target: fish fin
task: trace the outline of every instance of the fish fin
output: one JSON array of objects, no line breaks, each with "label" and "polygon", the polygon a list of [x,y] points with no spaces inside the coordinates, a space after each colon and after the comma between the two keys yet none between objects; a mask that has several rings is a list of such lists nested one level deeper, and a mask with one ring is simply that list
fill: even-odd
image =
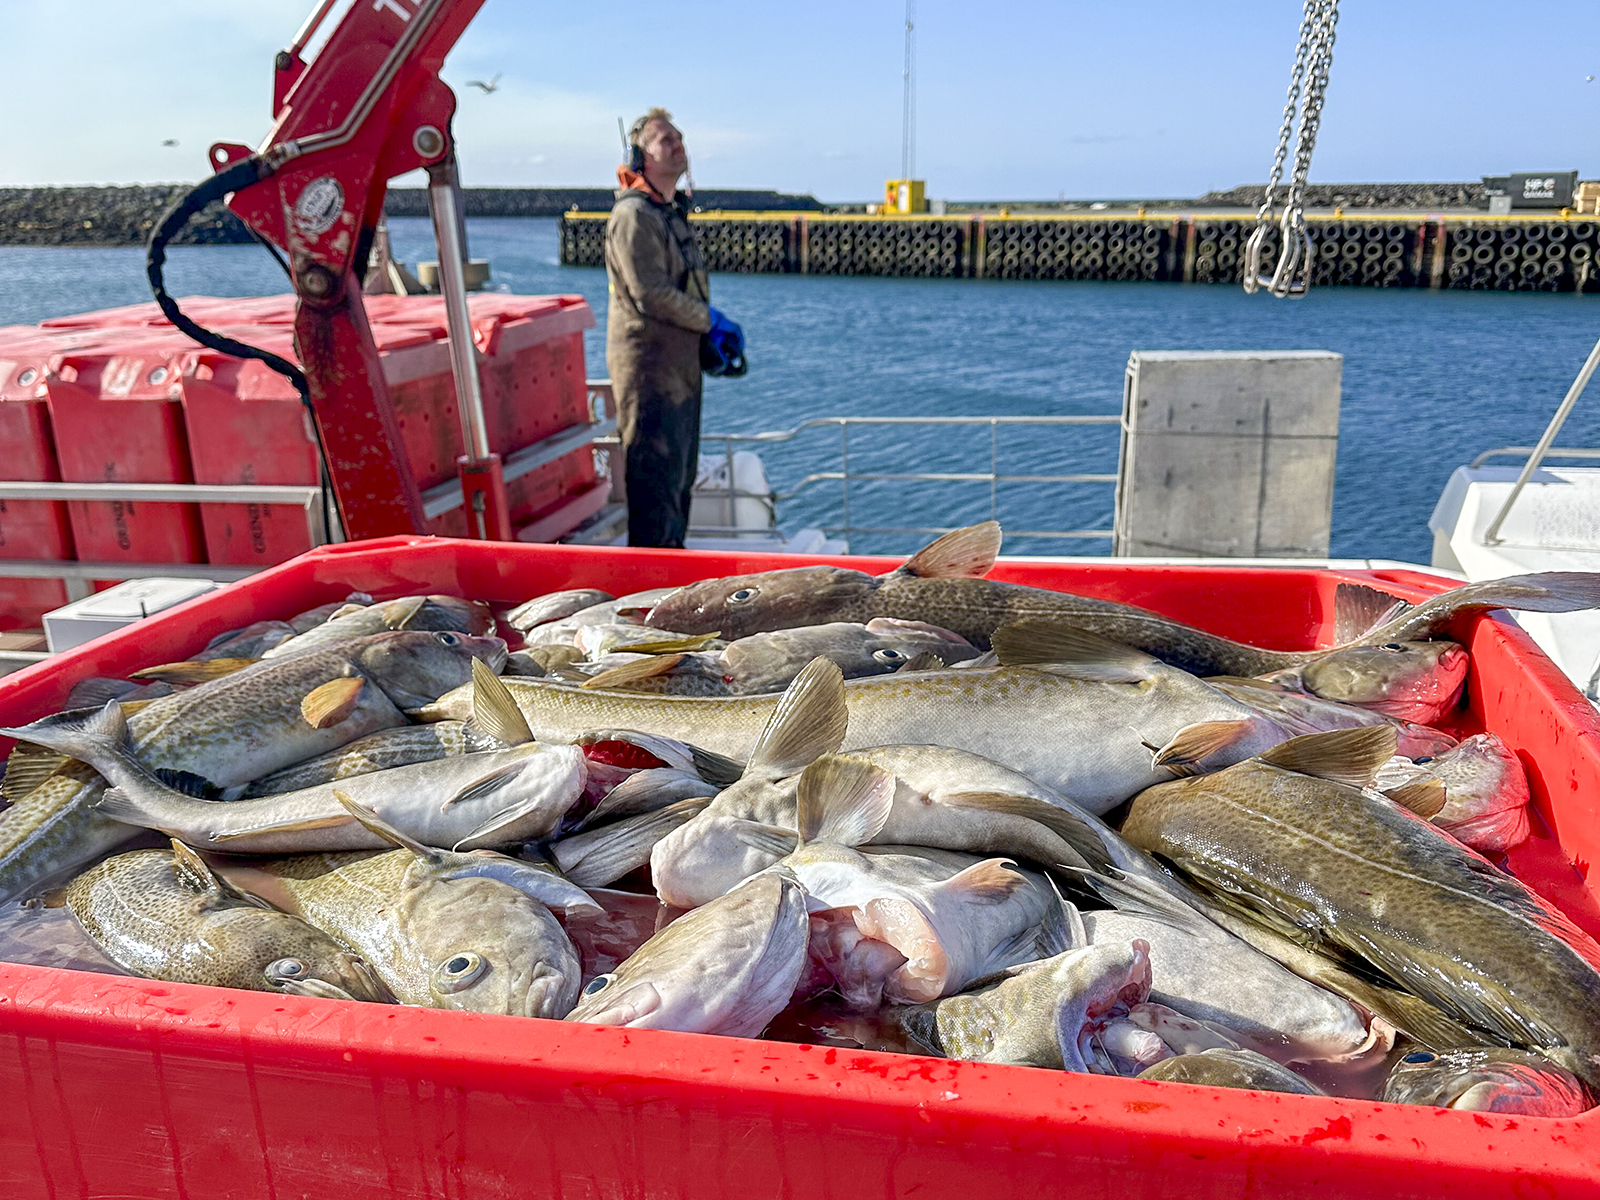
[{"label": "fish fin", "polygon": [[1425,820],[1430,820],[1442,810],[1447,801],[1447,790],[1443,781],[1435,778],[1421,780],[1401,785],[1382,793],[1389,798]]},{"label": "fish fin", "polygon": [[208,800],[215,799],[220,791],[212,781],[196,773],[180,769],[163,767],[154,769],[150,772],[161,784],[192,799]]},{"label": "fish fin", "polygon": [[1001,666],[1030,666],[1079,679],[1133,683],[1143,682],[1159,664],[1159,660],[1143,652],[1081,629],[1058,618],[1041,617],[1011,621],[996,629],[990,642]]},{"label": "fish fin", "polygon": [[1258,756],[1259,760],[1282,769],[1358,788],[1368,788],[1378,772],[1394,755],[1397,744],[1397,731],[1392,725],[1385,724],[1306,735],[1290,739]]},{"label": "fish fin", "polygon": [[342,790],[333,789],[333,795],[347,812],[368,831],[401,849],[407,850],[421,860],[434,864],[443,863],[444,857],[437,849],[426,846],[394,827],[370,809],[360,804]]},{"label": "fish fin", "polygon": [[143,808],[127,793],[118,788],[110,787],[91,805],[98,814],[129,825],[150,828],[149,820]]},{"label": "fish fin", "polygon": [[370,606],[372,601],[369,596],[365,601],[350,600],[333,610],[321,621],[307,628],[315,628],[319,625],[362,610]]},{"label": "fish fin", "polygon": [[301,702],[301,713],[307,724],[316,729],[327,729],[345,720],[357,710],[366,681],[362,676],[346,676],[327,681],[308,693]]},{"label": "fish fin", "polygon": [[981,578],[991,569],[1001,547],[1002,533],[1000,523],[991,520],[946,533],[919,551],[898,568],[895,574],[928,578]]},{"label": "fish fin", "polygon": [[1204,682],[1216,686],[1223,686],[1250,689],[1273,693],[1281,693],[1286,689],[1265,679],[1249,677],[1228,676],[1224,675],[1205,677]]},{"label": "fish fin", "polygon": [[4,776],[0,783],[0,798],[13,802],[21,799],[52,777],[72,759],[67,756],[30,743],[19,741],[13,748],[6,762]]},{"label": "fish fin", "polygon": [[473,714],[470,723],[476,730],[509,746],[523,745],[535,740],[527,721],[505,684],[482,659],[473,658],[471,668],[473,683]]},{"label": "fish fin", "polygon": [[954,646],[971,647],[971,643],[965,638],[946,628],[926,622],[906,619],[885,617],[877,617],[868,621],[865,626],[866,632],[884,635],[901,635],[911,633],[922,633],[938,637]]},{"label": "fish fin", "polygon": [[161,697],[153,697],[149,699],[121,702],[121,709],[125,717],[130,717],[147,707]]},{"label": "fish fin", "polygon": [[1363,584],[1340,583],[1335,591],[1333,642],[1337,647],[1356,641],[1372,633],[1412,606],[1390,594]]},{"label": "fish fin", "polygon": [[657,842],[704,810],[709,803],[708,799],[694,798],[552,843],[549,848],[550,854],[570,881],[584,888],[605,886],[650,861],[651,851]]},{"label": "fish fin", "polygon": [[103,677],[92,677],[77,681],[73,686],[64,705],[65,709],[100,707],[110,700],[120,700],[132,693],[141,690],[142,685],[135,684],[128,680]]},{"label": "fish fin", "polygon": [[711,643],[720,639],[720,632],[715,631],[704,634],[675,636],[616,646],[616,652],[621,652],[652,655],[678,655],[702,651],[706,649]]},{"label": "fish fin", "polygon": [[[680,653],[652,655],[627,662],[600,672],[586,679],[582,685],[585,689],[625,689],[630,685],[646,679],[655,678],[669,673],[683,662],[685,655]],[[636,652],[634,647],[627,647],[628,652]]]},{"label": "fish fin", "polygon": [[98,709],[71,710],[49,716],[24,727],[0,727],[0,734],[87,762],[86,754],[101,757],[102,752],[109,751],[128,756],[128,730],[124,708],[114,699]]},{"label": "fish fin", "polygon": [[222,881],[193,849],[174,837],[171,841],[172,865],[173,873],[180,885],[194,892],[202,894],[227,890]]},{"label": "fish fin", "polygon": [[804,667],[784,692],[757,741],[743,774],[750,777],[782,778],[797,773],[823,755],[838,752],[844,741],[848,720],[842,671],[826,657],[817,657]]},{"label": "fish fin", "polygon": [[[264,833],[300,832],[347,826],[355,822],[355,818],[347,814],[342,815],[287,820],[260,824],[249,828],[211,834],[208,840],[219,845]],[[98,807],[103,811],[107,808],[103,801]]]},{"label": "fish fin", "polygon": [[974,864],[939,885],[940,890],[958,893],[971,902],[986,904],[1000,903],[1022,888],[1029,886],[1027,878],[1018,871],[1011,859],[993,858]]},{"label": "fish fin", "polygon": [[1214,938],[1217,932],[1215,926],[1202,911],[1178,895],[1147,880],[1127,875],[1118,876],[1096,873],[1084,873],[1079,876],[1083,883],[1117,911],[1150,919],[1192,936]]},{"label": "fish fin", "polygon": [[398,599],[382,605],[384,622],[389,630],[404,630],[421,611],[428,602],[428,596],[412,596]]},{"label": "fish fin", "polygon": [[889,816],[897,783],[893,774],[866,761],[827,753],[807,767],[799,777],[797,792],[798,833],[801,844],[823,840],[851,847],[866,844],[881,831]]},{"label": "fish fin", "polygon": [[[652,768],[636,772],[610,790],[580,822],[578,831],[610,822],[658,810],[679,799],[690,798],[682,794],[686,787],[695,789],[701,797],[709,800],[721,789],[692,773],[670,768]],[[676,793],[675,799],[659,799]]]},{"label": "fish fin", "polygon": [[455,804],[482,799],[511,782],[522,772],[526,764],[525,760],[520,760],[497,768],[479,777],[446,799],[440,806],[440,812]]},{"label": "fish fin", "polygon": [[797,837],[794,831],[753,821],[742,821],[734,827],[734,838],[744,844],[782,858],[792,854],[796,847]]},{"label": "fish fin", "polygon": [[1192,773],[1187,770],[1209,757],[1233,746],[1255,729],[1255,722],[1248,719],[1197,722],[1184,727],[1164,746],[1154,754],[1153,765],[1174,770],[1181,774]]},{"label": "fish fin", "polygon": [[932,651],[920,651],[897,668],[896,674],[906,674],[924,671],[941,670],[947,667],[945,661]]},{"label": "fish fin", "polygon": [[1600,607],[1600,572],[1571,571],[1535,573],[1467,584],[1428,599],[1371,631],[1362,641],[1371,642],[1417,640],[1444,631],[1457,616],[1496,608],[1553,613],[1568,612]]},{"label": "fish fin", "polygon": [[442,857],[447,859],[441,875],[447,879],[488,878],[505,884],[546,906],[571,912],[577,910],[603,911],[603,907],[581,887],[568,879],[556,865],[547,861],[516,858],[493,850],[481,849]]},{"label": "fish fin", "polygon": [[1074,813],[1026,795],[997,792],[962,792],[941,797],[941,802],[946,805],[1022,817],[1040,824],[1066,842],[1080,857],[1080,861],[1071,865],[1103,872],[1114,868],[1115,864],[1101,837],[1089,823]]},{"label": "fish fin", "polygon": [[737,781],[744,772],[745,766],[733,758],[687,743],[692,765],[701,778],[708,783],[725,786]]},{"label": "fish fin", "polygon": [[1088,944],[1087,934],[1078,908],[1061,897],[1052,879],[1050,885],[1055,894],[1055,902],[1048,905],[1035,935],[1035,951],[1038,958],[1048,958]]},{"label": "fish fin", "polygon": [[176,686],[193,686],[228,676],[255,664],[261,660],[254,658],[214,658],[161,664],[132,672],[129,677],[133,679],[164,682]]}]

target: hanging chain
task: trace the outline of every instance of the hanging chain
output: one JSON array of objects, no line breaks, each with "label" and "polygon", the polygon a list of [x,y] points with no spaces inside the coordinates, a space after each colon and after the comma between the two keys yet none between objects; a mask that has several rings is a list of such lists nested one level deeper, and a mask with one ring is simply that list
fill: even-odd
[{"label": "hanging chain", "polygon": [[[1254,229],[1246,245],[1243,284],[1247,294],[1264,287],[1278,298],[1300,298],[1309,291],[1315,246],[1303,219],[1304,193],[1319,127],[1332,61],[1338,0],[1306,0],[1276,155]],[[1280,242],[1278,261],[1270,277],[1262,273],[1262,256],[1297,114],[1300,118],[1294,164],[1279,224]]]}]

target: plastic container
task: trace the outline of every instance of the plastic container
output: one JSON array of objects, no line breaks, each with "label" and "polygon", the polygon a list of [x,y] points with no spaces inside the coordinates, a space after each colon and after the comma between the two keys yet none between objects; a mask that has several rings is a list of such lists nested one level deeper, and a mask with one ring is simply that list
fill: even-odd
[{"label": "plastic container", "polygon": [[[10,1102],[0,1129],[0,1196],[100,1196],[581,1197],[952,1197],[1261,1198],[1588,1197],[1600,1194],[1600,1110],[1576,1119],[1513,1118],[1357,1101],[1228,1091],[838,1049],[305,999],[0,964],[0,1091]],[[75,680],[185,656],[220,631],[346,595],[446,591],[510,603],[550,589],[592,585],[616,592],[795,563],[791,556],[477,544],[402,537],[319,550],[0,681],[0,718],[10,725],[54,710]],[[1599,886],[1573,867],[1600,859],[1600,728],[1593,710],[1512,623],[1484,617],[1455,629],[1473,653],[1465,723],[1496,731],[1524,757],[1544,827],[1511,857],[1514,869],[1593,931],[1600,930]],[[1106,562],[1000,562],[994,577],[1140,603],[1267,646],[1306,646],[1327,640],[1336,583],[1355,579],[1415,600],[1450,583],[1419,572],[1151,566]],[[877,572],[896,564],[886,559],[822,559]]]},{"label": "plastic container", "polygon": [[[5,478],[20,482],[59,481],[61,477],[54,446],[45,380],[50,370],[53,341],[26,327],[0,330],[0,445],[5,448]],[[66,505],[52,500],[0,500],[0,560],[60,560],[74,557],[71,529]],[[65,586],[57,580],[0,577],[0,629],[37,628],[42,614],[68,602]]]},{"label": "plastic container", "polygon": [[[181,376],[200,349],[174,330],[129,329],[126,336],[107,340],[114,350],[94,345],[57,356],[46,380],[61,479],[72,482],[187,483],[194,482],[181,406]],[[71,501],[67,504],[78,559],[91,562],[198,563],[207,561],[198,507],[193,503],[116,501]]]}]

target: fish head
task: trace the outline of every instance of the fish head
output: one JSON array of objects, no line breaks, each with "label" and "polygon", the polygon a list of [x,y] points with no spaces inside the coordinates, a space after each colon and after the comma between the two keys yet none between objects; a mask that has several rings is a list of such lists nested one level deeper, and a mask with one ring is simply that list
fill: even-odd
[{"label": "fish head", "polygon": [[645,622],[652,627],[687,634],[716,632],[729,641],[768,631],[815,624],[849,613],[879,586],[880,580],[858,571],[818,565],[707,580],[681,587],[654,604]]},{"label": "fish head", "polygon": [[1425,764],[1430,772],[1446,786],[1446,804],[1432,820],[1454,837],[1482,853],[1502,853],[1526,840],[1531,829],[1527,810],[1531,795],[1526,773],[1516,755],[1496,735],[1485,733],[1470,737]]},{"label": "fish head", "polygon": [[808,930],[804,892],[792,877],[770,871],[745,882],[739,888],[677,919],[657,933],[614,971],[589,981],[568,1019],[589,1023],[754,1037],[789,1003],[805,964]]},{"label": "fish head", "polygon": [[695,908],[727,893],[746,879],[771,866],[794,850],[794,833],[725,813],[707,811],[669,833],[651,849],[651,879],[662,902],[674,907]]},{"label": "fish head", "polygon": [[495,627],[494,615],[486,603],[440,594],[423,596],[408,596],[374,605],[387,627],[392,630],[437,631],[456,631],[478,636],[492,633]]},{"label": "fish head", "polygon": [[364,638],[351,656],[364,675],[373,681],[402,709],[418,708],[436,700],[448,692],[471,681],[471,661],[481,658],[496,674],[504,667],[508,649],[501,639],[446,630],[432,631],[402,630]]},{"label": "fish head", "polygon": [[[1152,981],[1149,942],[1134,938],[1127,943],[1106,943],[1069,951],[1035,967],[1028,977],[1033,986],[1053,988],[1058,996],[1054,1014],[1056,1034],[1065,1070],[1118,1075],[1117,1058],[1145,1057],[1155,1049],[1144,1042],[1161,1040],[1154,1033],[1139,1029],[1127,1019],[1132,1008],[1148,999]],[[1117,1027],[1108,1046],[1105,1032],[1113,1026]]]},{"label": "fish head", "polygon": [[330,936],[290,915],[259,909],[239,909],[235,914],[238,925],[248,924],[274,957],[262,967],[267,988],[298,995],[392,1003],[393,997],[364,960],[344,949]]},{"label": "fish head", "polygon": [[1394,1065],[1384,1086],[1382,1100],[1398,1103],[1423,1104],[1468,1111],[1535,1116],[1577,1116],[1591,1106],[1584,1084],[1573,1075],[1536,1054],[1520,1050],[1484,1047],[1435,1053],[1422,1048],[1405,1055]]},{"label": "fish head", "polygon": [[1467,673],[1470,656],[1458,643],[1443,641],[1397,641],[1380,644],[1342,647],[1316,659],[1302,668],[1301,679],[1307,691],[1324,699],[1361,706],[1407,721],[1428,725],[1453,708]]},{"label": "fish head", "polygon": [[408,891],[399,910],[407,946],[425,977],[434,1007],[484,1013],[554,1018],[563,1017],[575,1001],[581,976],[578,957],[564,931],[545,905],[498,879],[480,877],[442,878],[421,871],[408,873]]}]

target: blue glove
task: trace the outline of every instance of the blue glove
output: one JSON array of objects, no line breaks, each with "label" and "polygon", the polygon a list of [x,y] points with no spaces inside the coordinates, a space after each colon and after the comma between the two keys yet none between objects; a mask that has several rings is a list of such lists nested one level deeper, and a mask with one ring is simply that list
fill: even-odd
[{"label": "blue glove", "polygon": [[727,357],[732,358],[743,353],[745,344],[741,326],[729,319],[717,308],[708,306],[711,318],[711,324],[708,335],[722,346]]}]

